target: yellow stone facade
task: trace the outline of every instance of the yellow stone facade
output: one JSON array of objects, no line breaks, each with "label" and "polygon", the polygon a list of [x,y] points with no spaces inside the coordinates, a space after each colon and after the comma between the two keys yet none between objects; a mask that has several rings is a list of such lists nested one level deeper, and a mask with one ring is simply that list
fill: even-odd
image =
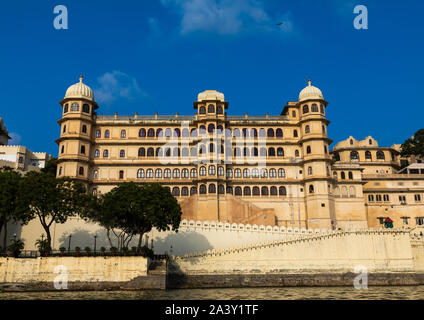
[{"label": "yellow stone facade", "polygon": [[[84,84],[81,77],[80,82],[70,87],[61,103],[62,111],[60,136],[56,141],[59,146],[58,177],[67,176],[83,181],[92,193],[104,194],[123,181],[133,181],[137,183],[158,182],[168,187],[178,200],[183,210],[183,219],[278,226],[334,229],[340,227],[379,227],[381,218],[390,216],[396,227],[403,225],[404,217],[409,216],[409,226],[415,226],[418,217],[424,217],[423,193],[424,189],[424,174],[406,176],[395,173],[400,169],[399,145],[383,149],[370,137],[360,142],[352,138],[338,143],[331,152],[328,147],[332,142],[327,135],[326,102],[320,90],[310,84],[299,93],[299,101],[287,102],[280,115],[240,116],[227,115],[228,104],[222,93],[212,90],[201,92],[193,105],[195,115],[147,115],[135,114],[130,116],[112,115],[97,115],[98,106],[90,88]],[[388,201],[370,201],[369,195],[389,195]],[[406,195],[407,201],[397,202],[399,194]],[[410,200],[420,193],[420,201]]]}]

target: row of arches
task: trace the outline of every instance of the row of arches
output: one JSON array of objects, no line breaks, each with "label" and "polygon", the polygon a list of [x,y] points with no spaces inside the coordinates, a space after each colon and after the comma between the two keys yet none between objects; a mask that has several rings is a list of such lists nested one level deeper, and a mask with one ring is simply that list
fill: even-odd
[{"label": "row of arches", "polygon": [[[215,114],[215,106],[213,104],[209,104],[207,108],[207,113]],[[222,105],[217,105],[216,108],[216,114],[223,114],[223,109]],[[200,106],[199,109],[199,114],[206,114],[206,107],[204,106]]]},{"label": "row of arches", "polygon": [[201,184],[198,189],[194,186],[189,188],[187,187],[173,187],[170,192],[175,196],[185,196],[198,194],[202,195],[207,194],[229,194],[237,196],[287,196],[287,191],[285,186],[281,186],[277,188],[276,186],[264,186],[260,187],[256,186],[251,187],[249,186],[241,187],[243,186],[228,186],[226,187],[222,184],[217,185],[212,183],[208,185],[204,184]]},{"label": "row of arches", "polygon": [[314,103],[310,106],[310,110],[308,104],[303,105],[302,110],[304,115],[305,114],[306,114],[310,112],[310,111],[314,113],[321,112],[319,113],[324,114],[324,108],[323,104],[320,104],[319,108],[318,105]]},{"label": "row of arches", "polygon": [[[139,128],[138,136],[142,138],[175,137],[196,137],[199,135],[204,135],[207,133],[211,133],[224,134],[228,137],[242,137],[247,138],[264,137],[273,138],[271,137],[283,138],[283,130],[280,128],[275,129],[271,128],[266,129],[262,128],[258,130],[255,128],[239,128],[231,129],[227,128],[224,130],[223,126],[219,125],[215,128],[215,124],[209,124],[208,126],[202,125],[197,129],[194,128],[190,130],[187,127],[181,130],[178,128],[172,129],[167,127],[164,131],[161,127],[157,129],[151,128]],[[102,138],[102,133],[101,129],[97,129],[95,133],[96,138]],[[110,138],[110,129],[105,129],[103,136],[105,138]],[[126,130],[122,128],[120,135],[121,138],[127,138]],[[295,128],[293,131],[293,137],[298,137],[298,132]]]},{"label": "row of arches", "polygon": [[[371,161],[374,159],[381,160],[385,160],[385,155],[383,151],[382,150],[378,150],[374,153],[374,157],[372,152],[367,150],[364,154],[365,160],[369,160]],[[360,157],[359,152],[357,151],[351,151],[349,155],[351,161],[357,161],[361,160]],[[335,152],[333,156],[335,162],[336,161],[340,161],[340,154],[337,152]],[[394,158],[393,154],[392,153],[392,158]]]}]

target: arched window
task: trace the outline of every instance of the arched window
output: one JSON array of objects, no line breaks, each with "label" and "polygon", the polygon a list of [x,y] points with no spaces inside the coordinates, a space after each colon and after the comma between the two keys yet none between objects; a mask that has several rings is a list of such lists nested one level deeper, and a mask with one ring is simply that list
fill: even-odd
[{"label": "arched window", "polygon": [[234,147],[234,157],[241,157],[241,152],[240,148],[236,147],[235,149]]},{"label": "arched window", "polygon": [[139,137],[146,137],[146,130],[143,128],[142,127],[139,131]]},{"label": "arched window", "polygon": [[125,150],[120,150],[120,157],[125,157]]},{"label": "arched window", "polygon": [[202,176],[206,176],[206,167],[202,166],[203,167],[200,167],[199,171],[199,175]]},{"label": "arched window", "polygon": [[276,137],[283,137],[283,132],[281,128],[278,128],[276,131]]},{"label": "arched window", "polygon": [[85,154],[85,146],[81,146],[80,151],[81,154]]},{"label": "arched window", "polygon": [[307,154],[310,154],[311,152],[311,147],[309,146],[307,146],[306,150]]},{"label": "arched window", "polygon": [[322,126],[322,133],[325,134],[326,132],[325,126],[323,124]]},{"label": "arched window", "polygon": [[202,184],[203,185],[200,185],[199,189],[199,193],[202,194],[206,194],[206,185]]},{"label": "arched window", "polygon": [[266,137],[266,130],[263,128],[262,127],[259,131],[259,137]]},{"label": "arched window", "polygon": [[108,157],[108,151],[106,148],[103,152],[103,157],[106,158]]},{"label": "arched window", "polygon": [[353,141],[354,140],[350,139],[350,145],[353,145]]},{"label": "arched window", "polygon": [[166,128],[165,133],[165,137],[171,137],[172,135],[172,130],[170,128]]},{"label": "arched window", "polygon": [[177,187],[173,187],[172,191],[172,195],[175,196],[180,196],[180,189]]},{"label": "arched window", "polygon": [[147,169],[146,174],[146,178],[153,178],[153,169]]},{"label": "arched window", "polygon": [[211,194],[215,194],[216,192],[216,185],[214,184],[210,184],[209,187],[209,193]]},{"label": "arched window", "polygon": [[87,126],[86,125],[82,125],[82,133],[87,133]]},{"label": "arched window", "polygon": [[181,195],[184,196],[188,196],[188,187],[183,187],[181,190]]},{"label": "arched window", "polygon": [[297,130],[294,130],[293,132],[293,136],[296,137],[298,137],[298,133]]},{"label": "arched window", "polygon": [[308,105],[304,105],[303,108],[303,114],[305,114],[309,112],[309,108]]},{"label": "arched window", "polygon": [[268,156],[275,156],[275,149],[272,147],[271,146],[268,150]]},{"label": "arched window", "polygon": [[191,187],[190,190],[190,195],[194,195],[197,194],[197,188],[195,187]]},{"label": "arched window", "polygon": [[171,149],[170,148],[166,148],[165,151],[165,155],[166,157],[170,157],[171,155]]},{"label": "arched window", "polygon": [[355,188],[354,186],[350,186],[349,189],[349,197],[354,198],[352,197],[356,197],[356,193]]},{"label": "arched window", "polygon": [[223,109],[221,105],[217,105],[217,114],[223,114]]},{"label": "arched window", "polygon": [[126,130],[121,130],[121,138],[126,138]]},{"label": "arched window", "polygon": [[378,150],[376,154],[377,159],[380,160],[385,160],[385,156],[383,152],[380,150]]},{"label": "arched window", "polygon": [[138,156],[140,157],[144,157],[145,155],[145,149],[146,148],[142,147],[138,149]]},{"label": "arched window", "polygon": [[231,186],[227,186],[226,189],[226,193],[229,194],[233,194],[233,188]]},{"label": "arched window", "polygon": [[110,138],[110,131],[109,130],[105,130],[104,137],[106,138]]},{"label": "arched window", "polygon": [[190,136],[193,137],[197,137],[197,129],[192,129],[190,132]]},{"label": "arched window", "polygon": [[299,157],[299,150],[295,150],[295,157]]},{"label": "arched window", "polygon": [[350,159],[353,160],[359,160],[359,155],[357,151],[351,151],[350,154]]},{"label": "arched window", "polygon": [[266,148],[262,147],[261,149],[260,147],[260,156],[262,157],[266,157],[267,153]]},{"label": "arched window", "polygon": [[182,169],[181,174],[181,178],[188,178],[189,176],[188,169]]},{"label": "arched window", "polygon": [[253,147],[252,150],[251,154],[253,155],[251,156],[257,157],[258,155],[258,148],[257,147]]},{"label": "arched window", "polygon": [[284,156],[284,149],[281,147],[280,146],[277,150],[277,155],[280,156]]},{"label": "arched window", "polygon": [[180,155],[180,149],[177,147],[176,146],[173,150],[173,156],[175,157],[179,157]]},{"label": "arched window", "polygon": [[220,184],[219,186],[218,184],[218,194],[224,194],[225,192],[225,190],[224,185]]},{"label": "arched window", "polygon": [[226,178],[232,178],[232,169],[231,168],[227,168],[226,171]]},{"label": "arched window", "polygon": [[164,178],[169,178],[167,179],[171,178],[171,169],[168,168],[164,170]]},{"label": "arched window", "polygon": [[242,136],[244,137],[248,137],[248,129],[247,128],[243,128],[242,131]]},{"label": "arched window", "polygon": [[156,148],[155,156],[158,157],[162,157],[163,155],[163,148],[161,147],[157,147],[159,148]]},{"label": "arched window", "polygon": [[261,188],[261,195],[263,196],[267,196],[269,195],[268,191],[268,187],[265,187],[265,186]]},{"label": "arched window", "polygon": [[151,147],[147,149],[147,157],[153,157],[154,155],[154,149]]},{"label": "arched window", "polygon": [[223,132],[223,126],[222,125],[218,125],[216,130],[218,135],[221,135]]},{"label": "arched window", "polygon": [[257,137],[258,135],[257,130],[258,129],[255,128],[251,129],[250,136],[253,137]]},{"label": "arched window", "polygon": [[197,176],[197,170],[195,169],[191,169],[190,172],[190,177],[192,178],[196,178]]},{"label": "arched window", "polygon": [[253,168],[252,171],[252,178],[259,178],[259,170],[257,168]]},{"label": "arched window", "polygon": [[311,112],[318,112],[319,111],[318,108],[317,104],[312,104],[311,108]]},{"label": "arched window", "polygon": [[274,130],[270,128],[267,130],[267,137],[274,137]]},{"label": "arched window", "polygon": [[214,105],[213,104],[209,104],[208,107],[208,113],[214,113],[215,111]]},{"label": "arched window", "polygon": [[350,170],[348,173],[348,177],[349,179],[353,179],[353,174]]},{"label": "arched window", "polygon": [[94,170],[93,175],[93,179],[98,179],[98,170]]},{"label": "arched window", "polygon": [[100,156],[100,152],[97,148],[94,153],[94,157],[97,158]]},{"label": "arched window", "polygon": [[314,193],[314,187],[315,186],[311,185],[309,187],[309,193]]},{"label": "arched window", "polygon": [[312,175],[312,167],[309,166],[308,169],[308,175]]},{"label": "arched window", "polygon": [[326,144],[325,146],[324,144],[324,153],[327,154],[328,153],[327,148]]},{"label": "arched window", "polygon": [[341,174],[341,179],[345,179],[345,172],[342,171]]},{"label": "arched window", "polygon": [[179,128],[175,128],[177,129],[174,129],[174,137],[180,137],[180,133],[181,133]]},{"label": "arched window", "polygon": [[137,178],[143,178],[145,177],[144,173],[144,169],[138,169],[137,174]]},{"label": "arched window", "polygon": [[279,195],[282,196],[286,196],[287,194],[286,188],[284,186],[280,186],[279,189]]},{"label": "arched window", "polygon": [[279,168],[278,171],[278,177],[281,178],[285,178],[285,170],[283,168]]},{"label": "arched window", "polygon": [[199,128],[199,134],[201,135],[205,135],[206,133],[206,127],[203,125],[202,124]]},{"label": "arched window", "polygon": [[241,169],[237,168],[234,170],[234,177],[237,178],[241,178]]},{"label": "arched window", "polygon": [[273,196],[277,196],[277,188],[275,186],[271,186],[270,189],[270,195]]},{"label": "arched window", "polygon": [[305,134],[306,134],[310,133],[310,129],[309,125],[306,125],[305,128]]},{"label": "arched window", "polygon": [[237,128],[236,127],[233,131],[233,137],[240,137],[240,130]]},{"label": "arched window", "polygon": [[241,187],[237,186],[235,189],[235,195],[237,196],[241,196],[242,195],[242,191]]},{"label": "arched window", "polygon": [[246,147],[244,147],[243,150],[243,156],[245,157],[249,157],[250,153],[248,148]]},{"label": "arched window", "polygon": [[156,133],[156,137],[163,137],[163,131],[160,127],[159,129],[157,129]]},{"label": "arched window", "polygon": [[188,157],[189,155],[189,149],[187,148],[183,148],[182,151],[182,157]]},{"label": "arched window", "polygon": [[87,104],[83,104],[82,112],[83,111],[85,113],[90,113],[90,106]]},{"label": "arched window", "polygon": [[224,174],[224,168],[221,166],[219,166],[218,169],[218,176],[223,176]]},{"label": "arched window", "polygon": [[247,187],[247,186],[243,188],[243,195],[245,196],[249,196],[251,195],[251,191],[250,187]]},{"label": "arched window", "polygon": [[365,159],[370,160],[372,160],[372,156],[370,151],[366,151],[365,154]]},{"label": "arched window", "polygon": [[148,137],[154,137],[155,136],[154,129],[153,128],[149,128],[147,134]]},{"label": "arched window", "polygon": [[75,102],[71,104],[71,111],[79,111],[79,104]]},{"label": "arched window", "polygon": [[68,104],[65,104],[64,109],[64,113],[67,113],[68,111]]},{"label": "arched window", "polygon": [[252,188],[252,193],[254,196],[258,196],[260,195],[260,191],[259,187],[255,186]]},{"label": "arched window", "polygon": [[204,145],[200,145],[199,148],[199,155],[204,154],[206,154],[206,146]]},{"label": "arched window", "polygon": [[206,108],[203,106],[202,105],[199,109],[199,114],[206,114]]},{"label": "arched window", "polygon": [[182,137],[189,137],[189,130],[186,128],[185,127],[182,131]]},{"label": "arched window", "polygon": [[250,176],[250,170],[246,168],[243,170],[243,177],[245,178],[249,178]]},{"label": "arched window", "polygon": [[97,129],[99,130],[96,130],[96,138],[101,138],[101,130]]},{"label": "arched window", "polygon": [[208,174],[211,176],[215,175],[216,171],[215,172],[215,167],[216,166],[213,165],[209,166],[208,170]]},{"label": "arched window", "polygon": [[272,178],[276,178],[277,176],[277,174],[276,169],[272,168],[269,170],[269,177]]},{"label": "arched window", "polygon": [[191,157],[196,157],[197,155],[197,149],[198,148],[194,147],[192,149],[191,147],[190,154]]},{"label": "arched window", "polygon": [[79,175],[84,175],[84,168],[83,167],[79,167]]},{"label": "arched window", "polygon": [[293,110],[292,113],[292,117],[295,118],[296,118],[296,111]]},{"label": "arched window", "polygon": [[214,144],[212,143],[210,143],[209,148],[209,152],[212,153],[214,152]]},{"label": "arched window", "polygon": [[155,172],[155,178],[162,178],[162,170],[160,169],[156,169]]},{"label": "arched window", "polygon": [[324,107],[321,103],[320,106],[320,113],[324,114]]},{"label": "arched window", "polygon": [[267,169],[263,168],[262,168],[260,172],[261,172],[261,178],[266,178],[268,177],[268,173]]},{"label": "arched window", "polygon": [[334,161],[340,161],[340,157],[339,152],[338,154],[337,152],[333,154],[333,157]]}]

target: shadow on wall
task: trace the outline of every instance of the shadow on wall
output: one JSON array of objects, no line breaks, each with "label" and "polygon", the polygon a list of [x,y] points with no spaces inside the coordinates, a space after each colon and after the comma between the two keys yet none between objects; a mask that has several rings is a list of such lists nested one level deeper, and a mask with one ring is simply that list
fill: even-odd
[{"label": "shadow on wall", "polygon": [[[59,248],[64,247],[68,249],[70,240],[70,250],[74,251],[75,247],[79,247],[83,250],[87,246],[94,250],[94,243],[95,241],[94,236],[97,235],[96,242],[96,250],[100,250],[101,247],[105,247],[108,251],[111,246],[109,241],[107,237],[107,233],[105,229],[100,229],[93,233],[86,230],[80,229],[76,229],[69,232],[64,233],[59,239]],[[118,241],[115,235],[111,234],[110,236],[113,246],[118,247]]]},{"label": "shadow on wall", "polygon": [[[16,239],[22,239],[22,225],[18,222],[19,223],[12,222],[8,222],[7,228],[6,243],[6,247],[9,245],[14,238],[15,233],[16,235]],[[3,245],[4,235],[4,230],[3,227],[0,231],[0,247],[1,249]]]},{"label": "shadow on wall", "polygon": [[181,255],[194,252],[201,251],[205,251],[213,248],[206,237],[198,233],[191,231],[187,232],[183,232],[173,233],[168,234],[165,238],[160,238],[154,237],[154,251],[156,254],[171,253],[171,245],[172,247],[172,254],[177,255]]}]

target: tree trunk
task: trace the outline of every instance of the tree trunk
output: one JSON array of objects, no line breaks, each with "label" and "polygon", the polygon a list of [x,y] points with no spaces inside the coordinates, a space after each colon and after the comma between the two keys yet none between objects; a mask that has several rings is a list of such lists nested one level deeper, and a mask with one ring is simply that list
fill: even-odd
[{"label": "tree trunk", "polygon": [[7,222],[4,222],[4,227],[3,225],[4,229],[3,245],[3,249],[6,253],[7,249],[6,247],[7,241]]},{"label": "tree trunk", "polygon": [[52,248],[51,243],[51,236],[50,231],[48,227],[45,228],[48,244],[49,248],[49,252]]},{"label": "tree trunk", "polygon": [[107,237],[111,248],[112,246],[113,248],[113,244],[110,237],[110,229],[107,229]]},{"label": "tree trunk", "polygon": [[137,251],[140,251],[141,248],[142,238],[144,234],[145,233],[140,233],[139,238],[138,244]]}]

